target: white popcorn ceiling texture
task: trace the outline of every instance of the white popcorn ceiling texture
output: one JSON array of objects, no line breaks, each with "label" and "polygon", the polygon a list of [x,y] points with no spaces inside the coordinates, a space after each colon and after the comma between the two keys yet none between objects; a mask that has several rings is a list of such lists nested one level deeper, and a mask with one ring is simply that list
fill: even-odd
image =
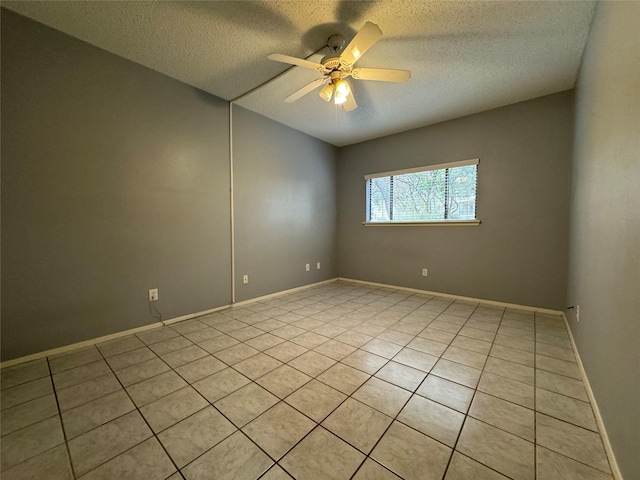
[{"label": "white popcorn ceiling texture", "polygon": [[324,46],[329,35],[340,33],[349,41],[366,20],[378,24],[384,35],[358,62],[359,67],[409,69],[413,77],[405,84],[350,80],[359,107],[348,113],[322,101],[314,91],[293,104],[285,104],[282,99],[317,77],[319,73],[298,67],[238,101],[239,105],[335,145],[342,146],[573,88],[596,2],[570,1],[566,2],[464,1],[393,0],[376,2],[344,1],[268,1],[159,2],[130,1],[120,2],[25,2],[3,1],[3,6],[96,46],[230,101],[240,96],[287,69],[287,65],[267,60],[269,52],[306,57]]}]

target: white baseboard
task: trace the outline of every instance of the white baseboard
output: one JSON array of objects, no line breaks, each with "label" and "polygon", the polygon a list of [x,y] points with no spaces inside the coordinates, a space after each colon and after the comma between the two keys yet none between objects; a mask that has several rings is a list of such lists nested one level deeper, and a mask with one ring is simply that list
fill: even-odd
[{"label": "white baseboard", "polygon": [[253,303],[270,299],[304,290],[315,287],[335,282],[339,280],[339,278],[334,278],[294,288],[250,299],[239,302],[234,303],[233,306],[234,307],[244,306]]},{"label": "white baseboard", "polygon": [[36,353],[22,357],[5,361],[0,364],[0,369],[35,360],[45,357],[56,355],[87,346],[111,340],[163,326],[162,322],[159,322],[123,331],[68,345]]},{"label": "white baseboard", "polygon": [[571,344],[586,391],[592,407],[597,424],[600,433],[613,475],[615,480],[624,480],[620,470],[612,447],[598,406],[580,356],[567,318],[563,311],[563,316],[566,328],[568,332]]},{"label": "white baseboard", "polygon": [[337,280],[348,282],[385,288],[392,288],[404,291],[456,299],[466,301],[481,303],[497,306],[506,307],[555,315],[562,315],[564,312],[540,307],[528,306],[510,303],[477,298],[424,290],[388,284],[379,283],[353,279],[340,277]]},{"label": "white baseboard", "polygon": [[292,293],[325,284],[337,281],[337,277],[328,280],[302,286],[279,292],[251,299],[231,305],[225,305],[211,309],[181,316],[155,323],[83,341],[13,359],[0,363],[0,369],[35,360],[42,358],[59,354],[111,340],[152,329],[199,317],[237,306],[241,306]]}]

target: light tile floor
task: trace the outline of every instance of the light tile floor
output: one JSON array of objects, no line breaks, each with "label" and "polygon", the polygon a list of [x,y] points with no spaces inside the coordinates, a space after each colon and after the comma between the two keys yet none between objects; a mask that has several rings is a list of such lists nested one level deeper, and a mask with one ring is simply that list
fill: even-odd
[{"label": "light tile floor", "polygon": [[561,317],[341,282],[312,288],[63,354],[1,370],[1,475],[4,480],[33,478],[46,479],[280,479],[505,479],[526,480],[611,479],[610,467]]}]

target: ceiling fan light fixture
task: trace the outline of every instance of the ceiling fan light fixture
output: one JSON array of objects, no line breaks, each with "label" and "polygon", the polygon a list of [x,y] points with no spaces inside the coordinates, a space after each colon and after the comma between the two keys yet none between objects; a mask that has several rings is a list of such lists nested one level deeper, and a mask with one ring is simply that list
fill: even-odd
[{"label": "ceiling fan light fixture", "polygon": [[346,101],[348,96],[350,92],[350,87],[347,81],[342,79],[336,81],[334,85],[335,89],[335,93],[334,100],[335,104],[342,104]]},{"label": "ceiling fan light fixture", "polygon": [[319,91],[319,95],[325,102],[329,102],[333,96],[334,88],[333,84],[330,83],[326,85]]}]

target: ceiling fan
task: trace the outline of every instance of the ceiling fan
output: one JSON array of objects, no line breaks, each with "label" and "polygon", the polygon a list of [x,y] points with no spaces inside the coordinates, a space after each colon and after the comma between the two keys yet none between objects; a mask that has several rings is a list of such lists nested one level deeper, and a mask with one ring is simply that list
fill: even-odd
[{"label": "ceiling fan", "polygon": [[333,98],[336,105],[342,105],[346,111],[353,111],[357,106],[353,93],[346,78],[350,76],[360,80],[371,80],[391,82],[405,82],[411,77],[411,71],[403,70],[353,67],[366,51],[382,36],[382,32],[378,26],[370,22],[366,22],[345,48],[345,39],[340,35],[334,35],[329,38],[327,44],[330,51],[319,63],[286,55],[276,53],[268,55],[268,59],[294,65],[317,70],[322,76],[293,93],[284,100],[287,103],[291,103],[323,85],[318,95],[324,100],[328,102]]}]

